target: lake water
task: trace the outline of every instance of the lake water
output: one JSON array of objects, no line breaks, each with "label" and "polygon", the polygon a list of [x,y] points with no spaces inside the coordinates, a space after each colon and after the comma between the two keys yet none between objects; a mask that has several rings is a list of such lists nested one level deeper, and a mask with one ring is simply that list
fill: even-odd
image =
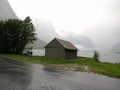
[{"label": "lake water", "polygon": [[[120,54],[111,53],[109,52],[105,52],[99,51],[100,57],[100,61],[105,62],[118,63],[120,63]],[[95,51],[78,51],[78,56],[87,57],[92,57],[94,52]],[[33,51],[33,55],[42,56],[46,55],[45,54],[45,50],[44,49],[40,50],[34,49]]]},{"label": "lake water", "polygon": [[67,71],[48,66],[44,66],[39,64],[33,64],[21,61],[11,60],[3,58],[0,58],[0,90],[120,90],[120,79],[117,79],[109,77],[102,75],[100,75],[92,73],[83,72]]}]

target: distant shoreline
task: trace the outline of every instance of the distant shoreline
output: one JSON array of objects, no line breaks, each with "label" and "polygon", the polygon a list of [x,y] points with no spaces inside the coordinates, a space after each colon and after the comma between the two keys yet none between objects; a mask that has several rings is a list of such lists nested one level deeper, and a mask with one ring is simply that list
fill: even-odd
[{"label": "distant shoreline", "polygon": [[[119,63],[120,61],[120,55],[115,53],[107,52],[103,52],[98,50],[98,51],[100,55],[100,61],[105,62],[115,63]],[[85,50],[80,50],[79,52],[78,50],[78,55],[76,56],[80,57],[78,56],[83,57],[93,57],[94,51],[95,50],[87,50],[83,51]],[[36,56],[44,56],[45,54],[45,49],[33,49],[33,55]]]}]

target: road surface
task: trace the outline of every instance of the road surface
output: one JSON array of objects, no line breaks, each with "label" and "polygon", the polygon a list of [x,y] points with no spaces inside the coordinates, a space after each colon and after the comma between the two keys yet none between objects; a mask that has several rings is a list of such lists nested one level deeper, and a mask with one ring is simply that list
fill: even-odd
[{"label": "road surface", "polygon": [[120,90],[120,79],[111,78],[106,76],[94,74],[94,73],[81,72],[67,71],[63,70],[59,70],[55,68],[47,66],[45,66],[38,64],[33,64],[21,61],[16,60],[12,60],[3,58],[0,58],[0,90]]}]

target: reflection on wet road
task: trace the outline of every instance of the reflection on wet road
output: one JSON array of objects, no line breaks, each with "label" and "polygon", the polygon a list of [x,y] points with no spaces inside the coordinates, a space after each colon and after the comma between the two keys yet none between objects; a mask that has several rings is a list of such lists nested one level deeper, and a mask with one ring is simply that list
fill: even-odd
[{"label": "reflection on wet road", "polygon": [[20,61],[6,59],[4,58],[0,58],[0,90],[119,90],[120,86],[120,79],[111,78],[106,76],[94,74],[92,73],[75,72],[69,71],[59,70],[55,68],[47,66],[45,66],[38,64],[32,64]]},{"label": "reflection on wet road", "polygon": [[26,89],[30,83],[31,81],[31,75],[30,64],[29,64],[22,62],[14,60],[4,59],[5,58],[0,58],[0,90],[26,90]]}]

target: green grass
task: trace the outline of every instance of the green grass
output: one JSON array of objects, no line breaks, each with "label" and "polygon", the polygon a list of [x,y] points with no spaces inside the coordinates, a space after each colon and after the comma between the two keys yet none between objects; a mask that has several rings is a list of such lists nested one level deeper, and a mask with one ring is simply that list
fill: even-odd
[{"label": "green grass", "polygon": [[[61,65],[61,64],[65,66],[66,65],[70,64],[80,66],[89,66],[91,71],[92,72],[101,74],[106,75],[113,77],[120,78],[120,62],[119,64],[115,64],[102,62],[98,62],[91,58],[84,58],[68,59],[69,60],[65,59],[51,58],[40,56],[31,56],[33,57],[23,55],[7,54],[0,54],[0,57],[3,57],[17,60],[21,60],[30,62],[44,64],[50,65],[54,65],[58,66],[56,65]],[[77,71],[82,71],[79,69],[79,67]]]}]

